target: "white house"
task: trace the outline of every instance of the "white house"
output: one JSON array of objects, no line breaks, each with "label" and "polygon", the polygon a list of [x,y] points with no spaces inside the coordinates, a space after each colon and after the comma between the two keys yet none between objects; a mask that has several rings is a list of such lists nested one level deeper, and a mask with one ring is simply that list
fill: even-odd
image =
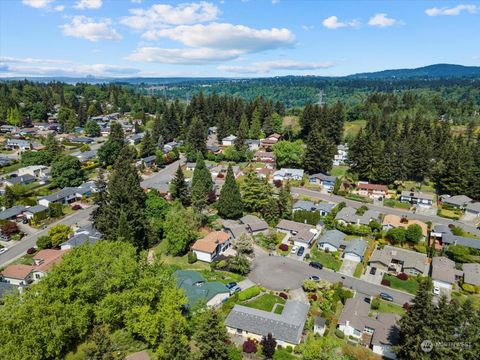
[{"label": "white house", "polygon": [[198,260],[210,263],[213,261],[229,247],[230,243],[230,235],[222,231],[213,231],[203,238],[198,240],[193,244],[192,249],[196,256]]},{"label": "white house", "polygon": [[235,144],[235,140],[238,138],[234,135],[230,135],[222,139],[222,145],[225,146],[233,146]]},{"label": "white house", "polygon": [[283,168],[281,169],[276,171],[273,175],[273,180],[275,181],[294,180],[301,181],[303,177],[304,173],[304,169],[295,169]]},{"label": "white house", "polygon": [[348,144],[341,144],[337,146],[337,152],[334,156],[333,165],[337,166],[345,164],[348,159],[348,153],[349,147],[348,149]]},{"label": "white house", "polygon": [[31,166],[23,167],[18,170],[18,175],[21,176],[29,174],[29,175],[33,176],[38,179],[49,177],[48,176],[50,172],[48,166],[40,165],[33,165]]}]

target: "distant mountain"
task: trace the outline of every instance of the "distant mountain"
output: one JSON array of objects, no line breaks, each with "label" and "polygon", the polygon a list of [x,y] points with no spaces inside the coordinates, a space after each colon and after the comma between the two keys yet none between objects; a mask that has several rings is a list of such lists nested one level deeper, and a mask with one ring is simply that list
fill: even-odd
[{"label": "distant mountain", "polygon": [[480,67],[476,66],[467,66],[451,64],[435,64],[423,67],[410,69],[403,69],[385,70],[376,72],[364,73],[360,73],[347,76],[345,78],[356,79],[386,79],[390,78],[395,79],[418,78],[450,78],[473,77],[480,77]]}]

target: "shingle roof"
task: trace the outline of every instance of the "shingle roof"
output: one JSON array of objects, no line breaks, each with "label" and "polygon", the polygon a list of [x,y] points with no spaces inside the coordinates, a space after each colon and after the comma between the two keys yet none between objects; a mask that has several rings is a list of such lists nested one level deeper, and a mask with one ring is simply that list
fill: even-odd
[{"label": "shingle roof", "polygon": [[296,242],[300,242],[309,245],[313,240],[315,236],[315,233],[314,233],[309,230],[305,229],[301,231],[300,231],[295,235],[293,235],[290,239],[290,240]]},{"label": "shingle roof", "polygon": [[217,295],[224,293],[230,293],[228,288],[223,284],[219,282],[206,282],[198,272],[185,270],[178,270],[173,274],[176,278],[177,286],[184,290],[185,294],[188,299],[187,307],[190,307],[202,300],[207,302]]},{"label": "shingle roof", "polygon": [[48,209],[48,208],[42,205],[35,205],[30,207],[29,206],[26,210],[25,208],[25,212],[28,212],[34,214],[39,213]]},{"label": "shingle roof", "polygon": [[332,245],[338,248],[342,245],[344,244],[344,239],[346,235],[342,232],[338,230],[334,229],[335,230],[329,230],[324,233],[321,237],[318,242],[319,244],[323,243],[327,243]]},{"label": "shingle roof", "polygon": [[54,193],[41,198],[39,199],[43,200],[42,199],[46,200],[50,202],[53,202],[61,200],[76,193],[76,188],[68,187],[66,187],[57,192]]},{"label": "shingle roof", "polygon": [[446,282],[452,284],[455,282],[455,262],[447,258],[442,256],[443,257],[432,257],[432,272],[431,276],[433,280],[436,280]]},{"label": "shingle roof", "polygon": [[326,175],[322,173],[316,173],[318,174],[314,174],[310,175],[310,178],[316,178],[320,180],[320,181],[335,182],[337,178],[336,176]]},{"label": "shingle roof", "polygon": [[279,229],[294,232],[300,232],[304,230],[308,230],[316,228],[315,227],[311,225],[297,222],[289,220],[282,219],[275,228]]},{"label": "shingle roof", "polygon": [[13,185],[18,184],[23,184],[27,182],[32,182],[36,179],[35,178],[33,175],[29,174],[25,174],[25,175],[18,176],[16,177],[12,177],[6,180],[5,181]]},{"label": "shingle roof", "polygon": [[363,257],[363,255],[367,246],[367,242],[360,238],[356,238],[349,241],[346,241],[346,247],[344,251],[344,253],[352,253],[357,255],[361,257]]},{"label": "shingle roof", "polygon": [[467,211],[476,212],[480,212],[480,202],[473,202],[468,204],[467,203],[466,209]]},{"label": "shingle roof", "polygon": [[423,192],[402,191],[401,194],[402,197],[411,197],[421,199],[432,200],[433,202],[434,196],[430,194],[421,193]]},{"label": "shingle roof", "polygon": [[460,236],[454,235],[450,232],[451,233],[444,233],[442,236],[442,243],[450,245],[451,244],[456,245],[460,245],[477,249],[480,249],[480,240],[477,239]]},{"label": "shingle roof", "polygon": [[465,263],[467,264],[463,264],[464,280],[465,283],[477,286],[480,286],[480,264],[476,263]]},{"label": "shingle roof", "polygon": [[210,254],[214,252],[219,244],[223,244],[229,239],[229,235],[222,231],[213,231],[203,238],[198,240],[193,244],[192,249],[195,250],[205,252]]},{"label": "shingle roof", "polygon": [[336,214],[335,220],[342,220],[348,223],[368,225],[372,219],[378,221],[380,214],[378,211],[372,210],[368,210],[362,215],[356,215],[356,209],[351,207],[344,207]]},{"label": "shingle roof", "polygon": [[415,252],[399,248],[394,247],[389,245],[385,245],[383,249],[378,250],[378,249],[375,250],[369,260],[369,262],[378,262],[383,263],[386,267],[392,262],[392,258],[403,262],[403,266],[406,268],[415,268],[423,273],[425,270],[425,268],[427,257],[425,254]]},{"label": "shingle roof", "polygon": [[241,218],[240,217],[240,221],[248,227],[249,227],[252,232],[260,231],[269,229],[268,228],[268,224],[263,220],[253,215],[246,215]]},{"label": "shingle roof", "polygon": [[285,304],[282,314],[277,314],[236,304],[225,320],[225,325],[236,329],[240,329],[255,334],[266,336],[270,333],[277,339],[283,341],[294,344],[300,343],[301,337],[309,308],[308,304],[298,301],[288,300]]},{"label": "shingle roof", "polygon": [[0,220],[6,220],[19,215],[25,210],[25,206],[23,206],[17,205],[0,212]]},{"label": "shingle roof", "polygon": [[449,204],[461,207],[465,206],[467,204],[472,201],[472,199],[465,195],[454,195],[456,196],[447,197],[443,199],[443,202]]},{"label": "shingle roof", "polygon": [[21,280],[25,279],[33,270],[33,268],[31,265],[17,264],[13,264],[15,265],[10,265],[5,268],[2,272],[3,277],[7,278],[11,278]]}]

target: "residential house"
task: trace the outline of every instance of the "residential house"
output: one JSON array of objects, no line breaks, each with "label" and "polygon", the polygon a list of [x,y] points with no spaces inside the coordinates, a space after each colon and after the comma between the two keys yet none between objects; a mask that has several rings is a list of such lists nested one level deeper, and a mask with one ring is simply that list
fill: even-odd
[{"label": "residential house", "polygon": [[301,223],[289,220],[282,219],[276,227],[277,231],[287,234],[289,237],[284,240],[290,240],[297,246],[302,246],[306,247],[310,246],[313,241],[319,233],[315,226],[308,224]]},{"label": "residential house", "polygon": [[391,214],[387,214],[384,218],[382,224],[382,229],[385,231],[395,228],[401,227],[406,229],[411,225],[417,224],[421,228],[423,237],[422,241],[425,240],[428,235],[428,225],[423,222],[419,220],[411,219],[406,218],[408,217],[402,217],[395,215]]},{"label": "residential house", "polygon": [[8,208],[0,212],[0,220],[16,220],[24,211],[26,209],[25,206],[24,206],[17,205],[10,208]]},{"label": "residential house", "polygon": [[19,176],[28,175],[34,176],[37,179],[43,179],[48,178],[48,177],[50,173],[50,169],[48,166],[42,165],[31,165],[33,166],[29,166],[21,168],[17,171],[17,172]]},{"label": "residential house", "polygon": [[430,208],[432,207],[434,198],[434,195],[421,193],[422,192],[408,191],[401,191],[400,201],[404,203],[408,203],[419,206],[419,207]]},{"label": "residential house", "polygon": [[257,151],[254,156],[253,159],[253,161],[258,162],[262,162],[266,164],[275,164],[276,162],[276,157],[274,153],[275,152]]},{"label": "residential house", "polygon": [[27,175],[22,175],[9,178],[4,180],[3,182],[4,186],[8,186],[10,187],[16,185],[27,185],[34,182],[36,179],[35,177],[29,174],[25,174]]},{"label": "residential house", "polygon": [[223,220],[223,228],[226,233],[228,233],[232,240],[236,239],[244,233],[248,234],[249,232],[245,224],[239,224],[236,222],[227,220]]},{"label": "residential house", "polygon": [[230,236],[226,232],[220,231],[215,231],[210,233],[203,238],[198,240],[193,244],[192,249],[196,256],[198,260],[210,263],[213,261],[229,247],[230,243]]},{"label": "residential house", "polygon": [[260,179],[268,179],[272,173],[274,171],[269,167],[268,163],[265,167],[257,168],[254,169],[254,171]]},{"label": "residential house", "polygon": [[6,148],[12,150],[16,150],[25,151],[32,150],[32,146],[31,142],[27,140],[17,139],[8,139],[6,144]]},{"label": "residential house", "polygon": [[173,273],[176,279],[177,287],[182,288],[188,300],[186,307],[190,308],[202,301],[206,303],[207,306],[217,306],[229,298],[230,294],[230,290],[223,284],[219,282],[206,282],[199,272],[191,270],[178,270]]},{"label": "residential house", "polygon": [[304,171],[303,169],[295,169],[283,168],[281,169],[276,171],[273,175],[273,180],[276,181],[284,181],[291,180],[300,181],[303,179]]},{"label": "residential house", "polygon": [[143,166],[147,168],[151,168],[155,165],[156,161],[156,155],[152,155],[150,156],[144,157],[137,161],[136,165],[139,167]]},{"label": "residential house", "polygon": [[369,260],[368,263],[371,267],[375,267],[385,272],[396,274],[403,272],[413,276],[428,274],[427,258],[426,254],[424,254],[395,247],[386,244],[383,249],[378,248],[374,251]]},{"label": "residential house", "polygon": [[196,167],[196,163],[194,162],[187,162],[185,166],[186,166],[186,170],[189,171],[194,171],[195,167]]},{"label": "residential house", "polygon": [[274,145],[281,139],[281,135],[279,134],[274,133],[266,138],[261,140],[261,146],[266,149],[269,150],[271,150],[273,146]]},{"label": "residential house", "polygon": [[348,158],[348,153],[349,147],[348,149],[348,144],[340,144],[338,145],[337,146],[337,152],[334,156],[333,165],[336,166],[344,165],[347,162]]},{"label": "residential house", "polygon": [[89,144],[93,143],[94,140],[92,138],[86,137],[73,137],[69,139],[70,142],[75,143],[85,144]]},{"label": "residential house", "polygon": [[[224,165],[216,165],[218,166],[211,167],[209,170],[211,174],[213,179],[217,178],[224,178],[226,175],[228,168],[228,166]],[[241,174],[241,170],[239,166],[235,165],[231,167],[234,174],[235,178],[239,177]]]},{"label": "residential house", "polygon": [[334,252],[339,251],[343,251],[342,256],[344,259],[356,262],[362,261],[367,246],[367,242],[360,238],[349,240],[345,240],[346,235],[342,232],[335,229],[326,231],[319,239],[317,243],[318,248],[325,251],[330,251]]},{"label": "residential house", "polygon": [[357,192],[359,195],[374,199],[378,199],[379,200],[383,199],[387,197],[388,191],[388,187],[384,185],[378,184],[373,184],[361,182],[359,182],[357,186]]},{"label": "residential house", "polygon": [[263,220],[253,215],[246,215],[241,218],[240,217],[240,222],[246,226],[246,228],[250,234],[255,235],[260,233],[264,233],[268,232],[269,228],[268,224]]},{"label": "residential house", "polygon": [[374,352],[386,358],[393,359],[397,359],[393,347],[398,344],[398,339],[399,329],[396,323],[397,319],[396,314],[386,313],[380,313],[374,317],[369,317],[370,308],[370,304],[366,303],[361,297],[347,299],[337,324],[337,328],[343,332],[345,336],[357,339],[360,343],[369,348]]},{"label": "residential house", "polygon": [[465,213],[479,217],[480,215],[480,202],[472,202],[468,204],[467,204],[465,209]]},{"label": "residential house", "polygon": [[77,157],[81,163],[84,163],[92,160],[96,158],[97,156],[97,150],[88,150],[90,151],[81,152],[74,156]]},{"label": "residential house", "polygon": [[131,145],[134,146],[140,144],[141,141],[145,135],[145,133],[143,132],[141,133],[134,134],[130,136],[125,140]]},{"label": "residential house", "polygon": [[4,282],[10,284],[19,286],[20,285],[26,285],[32,282],[32,276],[31,278],[32,269],[32,265],[16,264],[7,266],[1,273],[3,283]]},{"label": "residential house", "polygon": [[215,126],[213,127],[209,127],[208,130],[208,135],[213,135],[217,133],[217,127]]},{"label": "residential house", "polygon": [[333,204],[325,202],[321,202],[317,204],[316,204],[311,201],[302,200],[298,200],[293,204],[292,211],[295,212],[301,210],[312,212],[318,211],[320,214],[320,216],[325,216],[329,214],[333,209],[336,205],[337,204]]},{"label": "residential house", "polygon": [[10,165],[13,161],[13,159],[8,157],[2,156],[0,154],[0,166],[5,166]]},{"label": "residential house", "polygon": [[363,215],[358,215],[356,209],[347,206],[341,209],[337,214],[335,218],[336,221],[343,225],[349,225],[347,224],[358,225],[369,225],[371,221],[375,221],[380,222],[380,212],[373,210],[368,210],[363,213]]},{"label": "residential house", "polygon": [[315,316],[314,319],[314,334],[319,334],[317,335],[323,336],[327,328],[326,321],[326,319],[322,317],[318,316]]},{"label": "residential house", "polygon": [[235,135],[230,135],[222,139],[222,146],[232,146],[234,145],[237,138]]},{"label": "residential house", "polygon": [[0,132],[3,133],[15,133],[19,132],[20,129],[16,126],[12,125],[1,125],[0,128]]},{"label": "residential house", "polygon": [[468,247],[475,249],[480,250],[480,241],[476,239],[462,236],[454,235],[451,230],[447,225],[439,224],[435,224],[430,234],[431,240],[435,242],[436,249],[442,249],[446,245],[460,245]]},{"label": "residential house", "polygon": [[261,143],[260,140],[248,139],[245,142],[245,143],[248,147],[248,150],[251,151],[257,151],[260,147]]},{"label": "residential house", "polygon": [[86,243],[93,245],[102,238],[102,234],[95,229],[91,223],[87,225],[78,229],[74,235],[66,241],[61,244],[60,245],[61,250],[67,250],[71,249],[75,247],[81,246]]},{"label": "residential house", "polygon": [[446,206],[452,207],[458,209],[465,209],[468,203],[469,204],[472,200],[472,199],[465,195],[456,195],[454,196],[442,196],[442,203],[448,205]]},{"label": "residential house", "polygon": [[95,182],[86,182],[77,187],[67,187],[59,191],[49,195],[43,197],[39,199],[38,203],[43,206],[48,207],[50,203],[69,204],[78,200],[79,200],[84,196],[90,196],[95,190]]},{"label": "residential house", "polygon": [[337,177],[335,176],[326,175],[321,173],[317,173],[309,176],[309,180],[310,184],[318,185],[329,192],[332,192],[334,188]]},{"label": "residential house", "polygon": [[221,149],[218,146],[214,145],[207,145],[207,151],[212,154],[217,155],[221,153]]},{"label": "residential house", "polygon": [[277,340],[277,345],[284,346],[291,346],[293,347],[301,342],[303,330],[307,317],[309,308],[309,304],[294,300],[287,300],[281,314],[277,314],[273,312],[265,311],[240,305],[235,305],[225,320],[224,324],[230,334],[242,336],[246,338],[252,338],[261,341],[262,337],[266,336],[270,333]]},{"label": "residential house", "polygon": [[40,214],[47,211],[48,209],[49,208],[42,205],[33,205],[35,206],[31,206],[25,209],[24,214],[27,219],[33,219],[36,214]]},{"label": "residential house", "polygon": [[480,264],[476,263],[466,263],[462,265],[463,273],[463,283],[475,286],[480,286]]},{"label": "residential house", "polygon": [[432,258],[430,275],[433,281],[433,286],[446,289],[451,290],[453,285],[457,281],[463,277],[463,272],[455,269],[455,262],[443,256],[438,256]]}]

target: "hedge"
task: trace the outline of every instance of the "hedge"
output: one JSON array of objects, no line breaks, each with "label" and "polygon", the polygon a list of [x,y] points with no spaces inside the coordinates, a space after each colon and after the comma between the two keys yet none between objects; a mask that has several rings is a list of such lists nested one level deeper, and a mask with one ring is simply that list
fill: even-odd
[{"label": "hedge", "polygon": [[261,288],[258,286],[253,286],[253,287],[246,289],[242,291],[238,294],[238,299],[241,301],[245,301],[250,299],[260,294],[261,292]]}]

